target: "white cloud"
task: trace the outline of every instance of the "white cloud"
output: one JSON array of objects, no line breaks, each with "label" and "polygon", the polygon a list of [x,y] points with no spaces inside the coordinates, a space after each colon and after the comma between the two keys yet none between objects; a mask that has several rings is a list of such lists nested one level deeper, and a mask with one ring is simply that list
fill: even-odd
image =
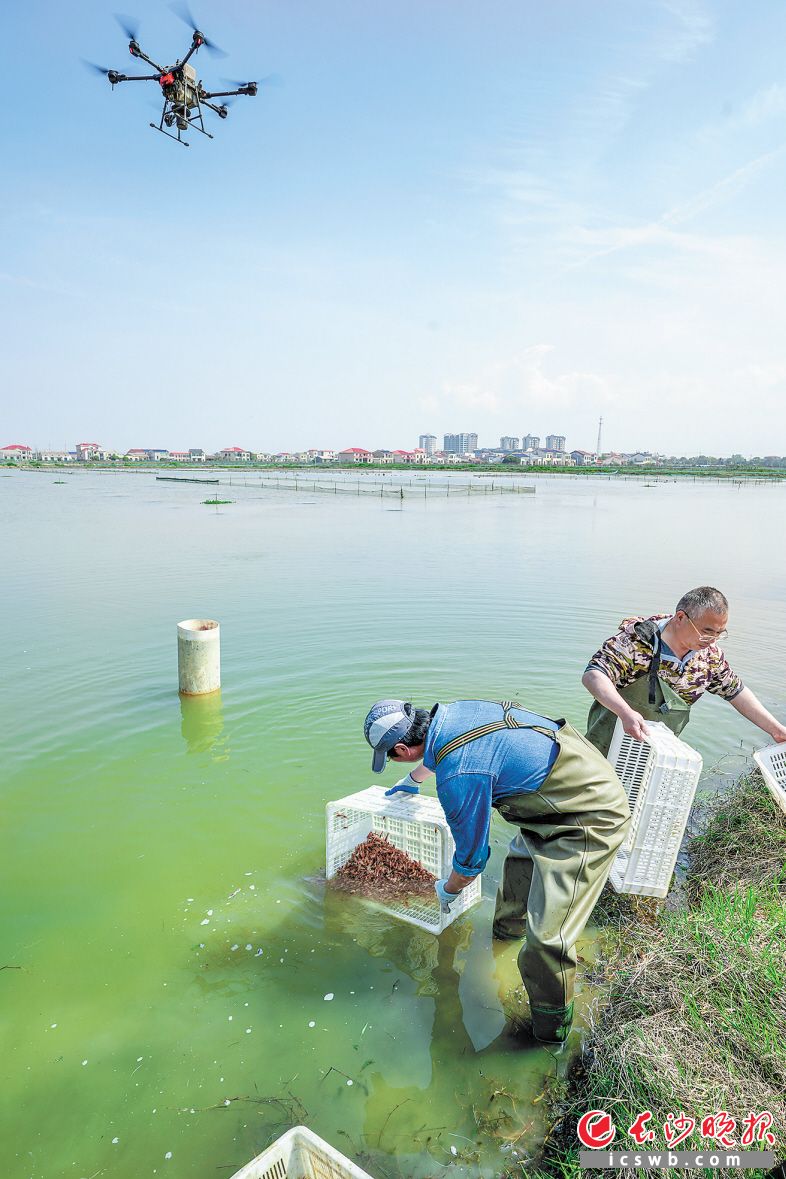
[{"label": "white cloud", "polygon": [[744,130],[748,131],[773,118],[782,118],[786,113],[786,86],[773,82],[770,86],[759,89],[742,104],[737,112],[732,113],[716,130]]},{"label": "white cloud", "polygon": [[690,0],[663,0],[663,9],[675,18],[676,24],[669,30],[669,34],[661,41],[660,50],[665,60],[681,63],[690,59],[698,49],[712,41],[714,37],[714,22],[704,5]]}]

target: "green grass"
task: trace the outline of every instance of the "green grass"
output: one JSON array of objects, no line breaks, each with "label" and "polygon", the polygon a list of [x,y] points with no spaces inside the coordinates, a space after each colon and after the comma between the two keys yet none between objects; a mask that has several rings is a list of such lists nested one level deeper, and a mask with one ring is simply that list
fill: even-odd
[{"label": "green grass", "polygon": [[[562,1089],[552,1094],[552,1129],[537,1170],[527,1169],[527,1175],[579,1178],[576,1122],[589,1108],[607,1109],[617,1127],[617,1146],[634,1146],[625,1132],[639,1111],[651,1109],[656,1136],[651,1149],[666,1147],[660,1127],[668,1114],[680,1111],[697,1118],[697,1129],[677,1149],[698,1150],[714,1145],[697,1134],[703,1115],[727,1109],[738,1122],[751,1110],[771,1112],[776,1145],[755,1144],[747,1149],[772,1149],[781,1160],[786,1152],[786,874],[786,818],[774,805],[757,774],[741,779],[729,795],[705,811],[705,831],[689,848],[691,867],[684,906],[663,911],[655,924],[644,924],[640,908],[619,897],[607,899],[601,912],[605,925],[604,942],[605,1002],[587,1039],[584,1052]],[[706,1170],[707,1175],[737,1174]]]},{"label": "green grass", "polygon": [[208,499],[201,502],[205,505],[224,505],[233,503],[234,501],[216,498]]}]

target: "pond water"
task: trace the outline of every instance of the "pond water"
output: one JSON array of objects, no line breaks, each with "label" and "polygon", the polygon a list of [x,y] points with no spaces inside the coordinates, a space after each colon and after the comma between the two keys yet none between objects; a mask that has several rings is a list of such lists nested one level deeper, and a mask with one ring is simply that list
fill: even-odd
[{"label": "pond water", "polygon": [[[579,680],[588,657],[625,615],[670,610],[681,592],[698,583],[718,584],[732,600],[728,657],[772,711],[786,716],[786,561],[778,538],[786,487],[537,478],[535,495],[377,499],[231,484],[217,490],[233,503],[215,509],[201,504],[216,488],[158,482],[151,472],[0,472],[6,634],[2,681],[5,852],[2,859],[2,1078],[0,1173],[9,1179],[230,1175],[294,1121],[302,1121],[376,1175],[431,1175],[445,1167],[493,1176],[515,1161],[509,1139],[524,1130],[519,1157],[542,1132],[540,1092],[557,1065],[550,1053],[508,1039],[501,999],[517,980],[514,946],[492,947],[489,922],[508,829],[495,819],[482,904],[438,940],[352,898],[325,893],[324,804],[375,783],[360,725],[371,701],[397,695],[422,705],[462,697],[516,698],[544,713],[583,723],[588,700]],[[704,757],[710,787],[737,770],[764,738],[722,701],[704,698],[686,735]],[[194,616],[221,620],[223,689],[215,699],[183,701],[177,695],[176,622]]]}]

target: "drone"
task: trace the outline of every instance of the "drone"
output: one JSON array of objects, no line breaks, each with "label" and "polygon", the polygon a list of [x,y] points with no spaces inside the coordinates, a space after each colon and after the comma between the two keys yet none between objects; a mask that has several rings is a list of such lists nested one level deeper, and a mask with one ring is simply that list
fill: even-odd
[{"label": "drone", "polygon": [[[163,106],[159,123],[150,122],[149,126],[186,147],[191,146],[182,136],[184,131],[195,130],[212,139],[213,135],[205,128],[202,111],[204,106],[213,111],[223,120],[228,116],[230,103],[225,101],[239,95],[257,96],[258,82],[230,82],[236,89],[224,91],[206,91],[190,60],[203,46],[215,56],[227,56],[198,28],[187,6],[172,6],[173,10],[192,30],[191,44],[185,56],[169,66],[162,67],[141,49],[137,39],[138,29],[128,18],[117,15],[116,19],[129,39],[129,51],[134,58],[141,59],[157,72],[146,75],[130,75],[89,62],[84,63],[107,78],[113,90],[118,83],[129,81],[154,81],[160,86],[163,99]],[[216,99],[225,100],[217,104]]]}]

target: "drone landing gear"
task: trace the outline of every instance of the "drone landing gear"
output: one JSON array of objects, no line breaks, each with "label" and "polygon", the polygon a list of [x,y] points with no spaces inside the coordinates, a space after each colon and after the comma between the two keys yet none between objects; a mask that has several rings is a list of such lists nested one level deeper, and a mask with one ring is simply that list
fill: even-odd
[{"label": "drone landing gear", "polygon": [[[151,122],[149,126],[184,146],[189,147],[189,143],[182,138],[182,132],[190,129],[199,131],[211,140],[214,136],[205,130],[200,104],[197,100],[193,113],[189,112],[187,108],[180,104],[172,104],[169,99],[165,99],[159,124]],[[176,134],[164,128],[176,127]]]}]

